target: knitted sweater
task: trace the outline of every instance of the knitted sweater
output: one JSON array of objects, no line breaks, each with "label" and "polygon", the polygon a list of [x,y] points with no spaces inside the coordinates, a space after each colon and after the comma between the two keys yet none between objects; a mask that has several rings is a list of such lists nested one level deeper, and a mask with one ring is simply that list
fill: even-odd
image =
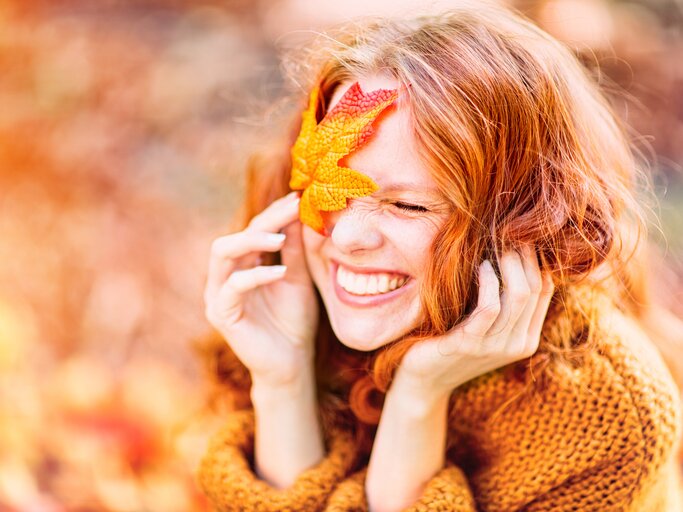
[{"label": "knitted sweater", "polygon": [[[445,466],[429,481],[421,497],[407,511],[583,511],[674,511],[680,506],[676,446],[681,430],[680,396],[670,374],[654,346],[634,321],[614,309],[600,319],[598,349],[589,353],[585,363],[527,394],[524,400],[514,400],[524,384],[501,369],[477,377],[453,391],[449,407],[448,449]],[[368,511],[364,490],[366,467],[356,468],[356,449],[350,432],[331,428],[325,431],[326,456],[319,464],[304,471],[288,489],[275,489],[254,474],[254,412],[250,409],[231,412],[223,429],[213,438],[199,469],[200,484],[218,511]]]}]

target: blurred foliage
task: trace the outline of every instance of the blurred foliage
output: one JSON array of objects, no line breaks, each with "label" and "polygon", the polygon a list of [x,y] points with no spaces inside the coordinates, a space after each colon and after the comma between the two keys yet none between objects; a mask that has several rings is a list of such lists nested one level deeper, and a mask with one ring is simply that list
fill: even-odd
[{"label": "blurred foliage", "polygon": [[[289,0],[0,1],[0,443],[0,509],[12,511],[176,511],[208,509],[194,482],[193,470],[221,416],[204,406],[206,391],[190,341],[208,331],[201,297],[210,242],[224,230],[242,194],[242,164],[272,128],[267,106],[282,95],[284,85],[278,67],[278,49],[307,35],[298,31],[321,27],[342,17],[338,3]],[[668,258],[678,270],[683,245],[683,189],[680,166],[683,161],[683,14],[681,4],[671,1],[554,0],[518,2],[518,6],[578,51],[587,63],[628,94],[614,94],[614,106],[643,137],[638,143],[651,163],[663,220],[661,241],[669,244]],[[376,13],[408,9],[411,2],[382,1],[372,5]],[[367,2],[344,2],[347,15],[368,13]],[[672,276],[674,296],[682,290],[679,271]]]}]

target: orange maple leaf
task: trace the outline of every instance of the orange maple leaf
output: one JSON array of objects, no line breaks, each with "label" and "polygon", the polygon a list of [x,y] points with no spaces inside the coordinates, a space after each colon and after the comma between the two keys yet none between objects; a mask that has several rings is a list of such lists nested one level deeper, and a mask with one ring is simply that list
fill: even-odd
[{"label": "orange maple leaf", "polygon": [[292,190],[304,190],[300,203],[300,220],[320,233],[324,234],[323,218],[320,212],[341,210],[347,206],[347,198],[362,197],[371,194],[379,188],[371,178],[357,171],[338,165],[339,160],[365,144],[374,131],[372,123],[382,111],[394,102],[398,96],[397,90],[378,89],[367,94],[363,93],[356,81],[345,93],[334,108],[327,113],[320,123],[316,124],[316,113],[319,91],[318,85],[311,92],[308,108],[303,112],[301,131],[291,151],[292,159],[292,171],[289,185]]}]

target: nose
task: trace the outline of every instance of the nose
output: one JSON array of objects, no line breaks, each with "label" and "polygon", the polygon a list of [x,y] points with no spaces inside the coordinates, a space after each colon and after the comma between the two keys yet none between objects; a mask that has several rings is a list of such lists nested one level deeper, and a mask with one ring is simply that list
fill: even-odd
[{"label": "nose", "polygon": [[349,198],[347,202],[347,208],[339,211],[323,212],[325,228],[335,246],[344,253],[351,253],[364,250],[369,251],[381,247],[383,240],[383,236],[377,225],[377,221],[371,207],[355,199]]}]

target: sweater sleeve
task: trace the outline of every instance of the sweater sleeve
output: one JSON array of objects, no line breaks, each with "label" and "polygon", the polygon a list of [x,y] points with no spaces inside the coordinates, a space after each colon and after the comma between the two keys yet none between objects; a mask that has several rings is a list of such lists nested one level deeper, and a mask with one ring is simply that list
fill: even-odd
[{"label": "sweater sleeve", "polygon": [[217,511],[223,512],[232,511],[317,511],[322,509],[331,491],[349,472],[355,460],[356,455],[353,440],[349,434],[341,430],[324,431],[326,452],[325,458],[315,466],[302,472],[290,487],[283,489],[276,489],[256,475],[254,469],[254,439],[255,421],[253,409],[232,412],[225,426],[210,440],[207,452],[200,464],[198,474],[199,483]]},{"label": "sweater sleeve", "polygon": [[[403,512],[476,512],[477,510],[474,499],[465,475],[462,470],[448,460],[445,466],[428,482],[420,498],[413,504]],[[367,470],[366,466],[339,484],[330,497],[325,512],[365,512],[369,510],[364,487]]]},{"label": "sweater sleeve", "polygon": [[[599,331],[599,349],[590,353],[586,362],[506,408],[502,408],[482,422],[464,426],[456,443],[478,449],[478,460],[489,461],[474,467],[468,478],[479,507],[484,510],[545,511],[601,510],[608,511],[650,512],[672,509],[666,482],[671,482],[677,443],[681,432],[681,405],[677,388],[654,346],[634,323],[620,317]],[[499,393],[503,396],[516,385],[511,380],[489,378],[488,386],[457,403],[458,410],[474,410],[478,398],[485,394]],[[455,414],[454,425],[460,417]]]},{"label": "sweater sleeve", "polygon": [[[676,472],[676,455],[681,433],[681,404],[678,389],[656,348],[633,320],[619,313],[609,319],[609,327],[603,331],[607,338],[596,358],[604,362],[603,378],[591,383],[591,388],[597,392],[583,408],[586,413],[596,417],[603,428],[600,437],[610,441],[608,445],[593,437],[593,457],[562,482],[530,503],[524,511],[592,509],[652,512],[677,508],[680,504],[671,502],[670,486]],[[605,401],[600,408],[590,406],[600,404],[600,400]]]}]

